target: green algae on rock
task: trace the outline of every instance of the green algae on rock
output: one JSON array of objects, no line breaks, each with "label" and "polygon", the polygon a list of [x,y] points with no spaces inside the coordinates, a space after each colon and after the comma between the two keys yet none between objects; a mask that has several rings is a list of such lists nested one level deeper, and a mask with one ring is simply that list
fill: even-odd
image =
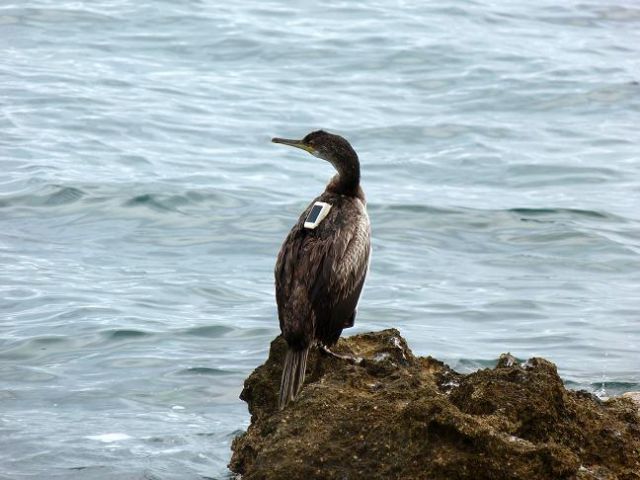
[{"label": "green algae on rock", "polygon": [[467,375],[459,374],[435,359],[415,357],[396,329],[342,338],[334,350],[363,358],[359,366],[313,352],[309,358],[306,382],[300,396],[283,411],[277,409],[277,396],[286,344],[280,337],[272,341],[268,360],[247,378],[241,396],[248,404],[252,419],[248,431],[233,440],[230,469],[245,480],[298,479],[465,479],[519,479],[640,480],[640,418],[637,407],[630,399],[618,398],[603,402],[589,393],[566,390],[552,362],[534,357],[522,365],[509,355],[503,355],[494,369],[485,369]]}]

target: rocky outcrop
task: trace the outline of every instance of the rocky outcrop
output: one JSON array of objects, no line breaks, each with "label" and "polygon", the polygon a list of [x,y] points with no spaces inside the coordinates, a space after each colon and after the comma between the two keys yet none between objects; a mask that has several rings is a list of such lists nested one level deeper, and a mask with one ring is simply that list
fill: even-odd
[{"label": "rocky outcrop", "polygon": [[234,440],[230,468],[245,480],[268,479],[429,479],[518,480],[527,479],[640,480],[640,415],[632,399],[616,398],[603,402],[588,392],[566,390],[554,364],[541,358],[532,358],[522,365],[509,355],[502,355],[495,368],[482,370],[466,375],[457,373],[436,359],[415,357],[396,329],[341,339],[335,351],[363,358],[359,366],[313,352],[309,359],[306,383],[298,399],[282,411],[277,410],[277,396],[285,347],[281,337],[273,341],[267,361],[253,372],[245,382],[241,398],[248,403],[251,419],[249,430]]}]

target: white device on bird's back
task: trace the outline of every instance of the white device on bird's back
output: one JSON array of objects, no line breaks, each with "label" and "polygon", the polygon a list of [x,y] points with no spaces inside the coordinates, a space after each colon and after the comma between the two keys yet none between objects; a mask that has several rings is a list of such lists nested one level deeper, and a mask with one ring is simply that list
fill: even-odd
[{"label": "white device on bird's back", "polygon": [[320,223],[328,214],[332,206],[326,202],[315,202],[308,215],[304,223],[304,227],[310,229],[315,229]]}]

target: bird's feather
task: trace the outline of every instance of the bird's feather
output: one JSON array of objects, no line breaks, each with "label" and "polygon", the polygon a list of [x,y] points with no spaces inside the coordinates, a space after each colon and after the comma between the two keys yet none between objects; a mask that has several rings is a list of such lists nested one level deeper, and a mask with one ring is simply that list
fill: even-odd
[{"label": "bird's feather", "polygon": [[[353,315],[363,286],[368,267],[370,248],[370,226],[364,203],[360,199],[326,192],[311,203],[302,215],[285,240],[279,254],[275,269],[276,285],[276,295],[282,331],[290,346],[304,348],[317,341],[329,346],[335,343]],[[304,221],[315,201],[323,201],[333,205],[327,217],[313,230],[304,228]]]}]

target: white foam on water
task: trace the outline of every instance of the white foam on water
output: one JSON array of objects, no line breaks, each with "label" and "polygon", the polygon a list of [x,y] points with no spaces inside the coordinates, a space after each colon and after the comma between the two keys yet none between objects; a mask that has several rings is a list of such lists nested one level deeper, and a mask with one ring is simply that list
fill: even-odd
[{"label": "white foam on water", "polygon": [[105,434],[84,437],[91,440],[101,441],[99,442],[109,443],[121,441],[131,439],[132,437],[124,433],[109,433]]}]

